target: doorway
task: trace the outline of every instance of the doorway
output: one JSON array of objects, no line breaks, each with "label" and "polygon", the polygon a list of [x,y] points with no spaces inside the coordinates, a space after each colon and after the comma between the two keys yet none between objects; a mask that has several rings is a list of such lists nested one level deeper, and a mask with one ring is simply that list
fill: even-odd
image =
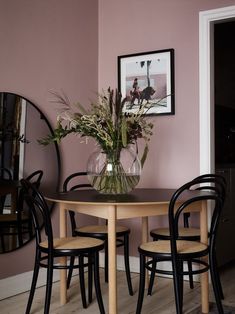
[{"label": "doorway", "polygon": [[[227,182],[227,195],[225,204],[222,212],[218,230],[217,249],[217,258],[219,266],[224,266],[235,259],[235,243],[233,230],[235,225],[235,213],[234,209],[235,205],[235,122],[235,62],[234,58],[235,54],[235,43],[233,39],[235,32],[235,21],[229,19],[224,22],[214,24],[214,97],[215,101],[214,105],[215,137],[215,172],[225,177]],[[229,242],[229,246],[224,244]]]},{"label": "doorway", "polygon": [[[199,20],[200,30],[199,29],[200,37],[200,44],[199,42],[200,50],[199,54],[200,70],[200,172],[205,173],[219,171],[224,171],[224,169],[219,169],[216,163],[215,156],[215,118],[215,100],[214,89],[215,85],[214,80],[215,77],[214,72],[214,32],[216,24],[229,22],[235,18],[235,6],[231,6],[214,10],[200,12]],[[227,256],[226,259],[222,249],[226,246],[225,243],[229,243],[230,252],[233,245],[231,242],[232,237],[228,236],[232,231],[232,226],[235,226],[234,216],[233,215],[230,229],[224,226],[220,228],[220,240],[218,241],[221,245],[218,259],[220,266],[227,262],[232,258]],[[232,185],[232,173],[227,171],[222,173],[226,176],[229,183],[229,189],[234,189],[235,181]],[[209,210],[208,217],[208,221],[210,224],[211,217],[211,213]],[[227,222],[228,217],[222,217],[221,221]],[[228,230],[228,234],[224,233],[224,230]],[[232,205],[230,204],[228,208]]]}]

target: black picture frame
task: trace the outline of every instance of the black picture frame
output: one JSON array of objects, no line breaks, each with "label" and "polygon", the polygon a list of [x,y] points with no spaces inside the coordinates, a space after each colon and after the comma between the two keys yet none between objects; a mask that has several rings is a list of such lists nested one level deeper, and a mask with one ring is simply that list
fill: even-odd
[{"label": "black picture frame", "polygon": [[174,49],[170,49],[168,49],[146,52],[123,55],[118,56],[118,89],[126,100],[123,109],[124,113],[132,112],[136,112],[144,106],[144,114],[149,115],[175,115],[175,97],[174,74]]}]

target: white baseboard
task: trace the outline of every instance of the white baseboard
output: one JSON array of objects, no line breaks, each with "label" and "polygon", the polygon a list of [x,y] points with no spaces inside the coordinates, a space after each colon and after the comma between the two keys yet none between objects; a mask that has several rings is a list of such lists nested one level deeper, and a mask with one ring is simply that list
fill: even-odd
[{"label": "white baseboard", "polygon": [[[0,300],[22,293],[30,290],[31,283],[33,271],[30,271],[20,274],[0,280]],[[139,258],[131,256],[130,259],[130,270],[135,273],[139,273]],[[40,267],[39,278],[38,276],[37,287],[44,286],[46,281],[46,269]],[[117,269],[125,271],[124,260],[122,255],[117,255]],[[161,262],[161,269],[170,269],[171,267],[169,262]],[[53,274],[53,282],[59,281],[59,271],[55,270]],[[100,267],[104,267],[104,253],[100,253]],[[198,281],[198,279],[195,275],[194,281]]]}]

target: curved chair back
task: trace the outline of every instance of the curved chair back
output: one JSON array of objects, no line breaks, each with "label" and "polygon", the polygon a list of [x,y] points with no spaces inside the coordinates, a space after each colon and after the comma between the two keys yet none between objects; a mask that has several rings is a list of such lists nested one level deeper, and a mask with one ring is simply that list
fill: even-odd
[{"label": "curved chair back", "polygon": [[80,183],[80,180],[85,180],[87,175],[87,172],[77,172],[68,176],[65,180],[63,184],[63,191],[69,191],[79,189],[81,188],[92,187],[89,183]]},{"label": "curved chair back", "polygon": [[222,199],[223,203],[225,202],[226,196],[227,183],[224,177],[220,175],[216,174],[203,174],[205,175],[201,175],[192,180],[194,182],[196,182],[196,184],[201,184],[201,180],[205,181],[202,185],[196,188],[198,190],[213,189],[213,186],[215,186],[217,190],[220,194],[220,196]]},{"label": "curved chair back", "polygon": [[[18,195],[17,204],[17,218],[19,234],[23,232],[22,228],[23,216],[25,213],[28,218],[28,232],[30,235],[30,237],[33,237],[32,227],[31,220],[32,220],[31,211],[28,211],[28,207],[25,198],[25,187],[20,187]],[[29,175],[25,180],[29,183],[33,185],[37,190],[41,184],[41,180],[43,175],[43,171],[41,170],[37,170]],[[20,236],[19,242],[23,243],[22,236]]]},{"label": "curved chair back", "polygon": [[11,171],[7,168],[0,168],[0,178],[3,179],[10,180],[14,179],[12,177]]},{"label": "curved chair back", "polygon": [[[215,185],[217,186],[217,190],[219,188],[221,197],[224,205],[225,200],[226,196],[227,184],[225,179],[223,176],[216,174],[203,174],[193,179],[192,181],[193,181],[199,186],[193,186],[194,189],[201,190],[213,190],[213,189],[212,185],[214,184]],[[184,227],[189,227],[189,221],[190,213],[184,213],[184,218],[183,216],[184,222]],[[201,180],[204,180],[204,182],[201,186]],[[213,184],[212,183],[210,180],[214,180]],[[207,179],[210,181],[209,183],[207,180]]]},{"label": "curved chair back", "polygon": [[[205,174],[199,176],[192,180],[194,182],[199,185],[201,185],[196,188],[198,190],[209,190],[213,191],[217,193],[221,199],[221,211],[222,211],[225,201],[226,197],[227,183],[224,177],[220,175],[216,174]],[[210,229],[209,238],[211,239],[213,236],[215,239],[216,233],[217,223],[214,223],[213,220]],[[214,219],[218,219],[219,217],[217,218],[215,214],[213,217],[212,215],[212,220]],[[213,227],[215,227],[215,231],[214,229]]]},{"label": "curved chair back", "polygon": [[[12,180],[12,175],[9,169],[5,168],[0,168],[0,179],[3,180]],[[3,211],[5,203],[6,198],[6,194],[4,194],[0,196],[0,214],[3,214]]]},{"label": "curved chair back", "polygon": [[[220,179],[212,177],[199,177],[185,184],[176,191],[173,195],[170,202],[168,215],[170,232],[171,245],[173,256],[177,254],[176,241],[179,237],[178,226],[180,217],[190,206],[195,205],[200,206],[198,202],[205,201],[212,201],[213,207],[213,213],[210,228],[210,245],[213,246],[215,245],[215,240],[219,217],[220,217],[225,195],[224,185]],[[198,189],[198,195],[196,190],[194,196],[187,191],[192,189],[194,190]],[[198,187],[196,186],[201,185]]]},{"label": "curved chair back", "polygon": [[40,187],[41,181],[43,175],[43,171],[42,170],[38,170],[36,171],[35,171],[28,176],[27,175],[26,180],[30,182],[35,185],[37,189]]},{"label": "curved chair back", "polygon": [[[18,190],[16,204],[16,212],[8,214],[4,214],[4,218],[0,225],[5,225],[5,229],[2,229],[1,236],[2,241],[2,246],[5,251],[4,244],[4,237],[8,236],[17,236],[18,244],[21,247],[27,239],[23,237],[23,234],[28,234],[29,240],[34,236],[33,231],[33,224],[32,211],[30,211],[27,205],[25,198],[25,190],[21,185]],[[36,188],[40,186],[41,181],[43,174],[43,170],[38,170],[29,175],[27,181],[32,183]],[[2,214],[4,206],[5,200],[5,196],[0,196],[0,213]],[[6,173],[5,178],[7,176],[11,177],[11,172],[7,169],[3,169],[4,173]]]},{"label": "curved chair back", "polygon": [[33,220],[33,225],[35,230],[36,238],[36,243],[38,246],[40,242],[42,242],[41,233],[42,219],[45,230],[45,233],[48,241],[48,245],[49,251],[53,249],[53,234],[51,220],[50,215],[50,211],[46,202],[43,196],[33,183],[32,183],[25,179],[21,179],[21,183],[24,190],[23,196],[24,200],[26,203],[30,212],[31,212]]},{"label": "curved chair back", "polygon": [[[38,170],[32,173],[28,176],[27,176],[25,180],[30,183],[36,187],[36,189],[39,189],[41,183],[42,175],[43,177],[43,172],[42,170]],[[20,211],[24,210],[24,195],[25,189],[23,188],[24,189],[20,189],[18,201],[18,210]]]},{"label": "curved chair back", "polygon": [[[63,190],[64,192],[71,191],[83,188],[91,188],[92,186],[88,183],[84,183],[81,181],[85,180],[83,181],[87,180],[86,175],[87,177],[87,172],[77,172],[68,176],[65,180],[63,184]],[[71,225],[72,231],[72,235],[75,236],[74,232],[76,228],[75,213],[74,211],[69,211]]]}]

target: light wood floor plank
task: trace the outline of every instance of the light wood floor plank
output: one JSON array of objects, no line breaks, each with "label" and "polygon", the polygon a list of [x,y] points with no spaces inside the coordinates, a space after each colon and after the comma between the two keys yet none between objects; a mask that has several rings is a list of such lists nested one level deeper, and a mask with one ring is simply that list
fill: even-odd
[{"label": "light wood floor plank", "polygon": [[[175,308],[173,287],[172,280],[158,277],[154,287],[152,296],[145,296],[142,313],[145,314],[164,314],[175,313]],[[50,313],[53,314],[68,314],[72,313],[89,314],[99,313],[98,306],[94,295],[94,299],[87,309],[82,308],[81,300],[78,281],[78,277],[74,275],[68,294],[69,301],[65,306],[60,306],[59,293],[59,283],[54,283],[53,288]],[[129,296],[124,272],[118,271],[118,312],[122,314],[135,314],[138,292],[138,283],[139,277],[137,273],[132,273],[134,296]],[[28,297],[28,293],[24,293],[19,295],[0,301],[0,314],[24,314]],[[235,307],[235,265],[222,272],[222,280],[225,297],[224,304],[230,305]],[[185,283],[184,300],[184,313],[186,314],[200,304],[200,284],[196,283],[193,291],[189,287],[188,282]],[[43,304],[45,292],[45,288],[41,286],[36,292],[31,313],[34,314],[39,314],[43,313]],[[102,290],[106,313],[108,313],[108,308],[107,304],[108,300],[108,286],[104,282],[104,273],[101,269],[101,276]],[[214,301],[213,293],[210,291],[210,301]]]}]

